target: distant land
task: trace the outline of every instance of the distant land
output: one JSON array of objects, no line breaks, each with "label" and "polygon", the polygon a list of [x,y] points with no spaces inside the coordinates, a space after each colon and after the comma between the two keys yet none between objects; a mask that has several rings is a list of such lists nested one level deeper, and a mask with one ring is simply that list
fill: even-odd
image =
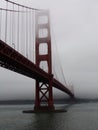
[{"label": "distant land", "polygon": [[[96,102],[98,102],[98,99],[92,99],[78,98],[74,98],[76,99],[71,100],[73,99],[56,99],[54,100],[54,104],[61,104],[72,103],[76,104],[83,103]],[[32,104],[33,105],[35,101],[33,100],[1,100],[0,103],[0,105],[21,105]]]},{"label": "distant land", "polygon": [[34,104],[34,100],[1,100],[0,103],[0,105],[21,105],[30,104]]}]

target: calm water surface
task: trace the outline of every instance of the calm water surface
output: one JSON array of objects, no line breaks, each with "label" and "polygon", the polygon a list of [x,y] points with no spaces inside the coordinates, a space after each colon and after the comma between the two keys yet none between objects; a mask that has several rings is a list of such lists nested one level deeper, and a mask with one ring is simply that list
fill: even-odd
[{"label": "calm water surface", "polygon": [[[22,110],[30,109],[34,106],[30,105],[12,105],[6,106],[8,105],[0,106],[0,130],[98,130],[98,104],[96,103],[88,103],[86,104],[78,104],[67,107],[68,111],[69,112],[63,113],[52,113],[28,114],[24,114],[23,115]],[[66,109],[66,105],[63,105],[63,109],[65,107]]]}]

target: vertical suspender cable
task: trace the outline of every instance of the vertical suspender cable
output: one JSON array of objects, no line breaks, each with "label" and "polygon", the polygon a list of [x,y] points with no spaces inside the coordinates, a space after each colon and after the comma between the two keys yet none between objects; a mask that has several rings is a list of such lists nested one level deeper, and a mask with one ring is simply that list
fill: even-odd
[{"label": "vertical suspender cable", "polygon": [[[63,71],[60,61],[59,54],[58,57],[58,58],[60,69],[61,72],[63,77],[62,77],[64,81],[65,85],[67,85]],[[58,54],[58,50],[57,46],[56,41],[54,41],[55,45],[55,46],[57,53]],[[52,27],[52,32],[54,35],[53,29]],[[55,40],[55,39],[54,38],[54,40]]]},{"label": "vertical suspender cable", "polygon": [[26,39],[27,35],[26,37],[27,33],[27,31],[26,33],[27,29],[26,25],[27,27],[26,22],[27,18],[26,20],[27,13],[26,15],[27,12],[27,9],[25,7],[25,21],[24,19],[25,23],[25,43],[24,41],[25,45],[24,44],[25,48],[25,56],[26,54],[26,43],[27,37]]},{"label": "vertical suspender cable", "polygon": [[[63,77],[64,83],[67,85],[65,78],[63,71],[61,64],[61,62],[59,62],[60,69]],[[59,54],[58,56],[58,60],[60,61]],[[58,52],[57,46],[56,44],[56,48],[57,52]],[[57,54],[58,54],[59,53],[57,53]]]},{"label": "vertical suspender cable", "polygon": [[[17,34],[17,28],[16,30],[17,25],[17,21],[16,18],[17,20],[17,15],[15,9],[14,10],[14,43],[16,51],[17,49],[17,36],[16,38]],[[16,6],[15,7],[16,9]]]},{"label": "vertical suspender cable", "polygon": [[28,9],[26,7],[26,56],[28,59]]},{"label": "vertical suspender cable", "polygon": [[18,19],[17,24],[17,51],[19,51],[19,4],[18,6],[18,17],[17,21]]},{"label": "vertical suspender cable", "polygon": [[2,23],[2,10],[0,10],[0,38],[1,40],[1,35]]},{"label": "vertical suspender cable", "polygon": [[31,10],[30,8],[29,19],[29,59],[31,59],[31,47],[30,49],[31,45],[31,36],[32,38],[31,33]]},{"label": "vertical suspender cable", "polygon": [[25,51],[24,47],[23,49],[25,40],[24,37],[24,7],[20,8],[22,9],[21,12],[21,20],[20,18],[21,24],[21,35],[20,33],[21,40],[20,45],[21,43],[21,52],[25,57]]},{"label": "vertical suspender cable", "polygon": [[6,12],[5,16],[6,14],[5,19],[5,41],[7,44],[7,24],[8,20],[7,22],[8,18],[8,2],[6,0]]},{"label": "vertical suspender cable", "polygon": [[31,25],[30,20],[30,9],[28,9],[28,60],[29,58],[30,54],[29,56],[30,52],[29,54],[30,50],[29,46],[30,48],[30,36],[31,36],[30,32],[31,34],[30,23]]},{"label": "vertical suspender cable", "polygon": [[9,24],[10,28],[10,35],[9,33],[10,37],[10,45],[12,42],[12,12],[10,12],[10,26]]},{"label": "vertical suspender cable", "polygon": [[33,31],[32,24],[32,16],[33,18],[32,13],[32,9],[30,12],[30,19],[31,23],[30,24],[31,34],[30,38],[31,36],[30,40],[31,38],[30,43],[30,59],[32,62],[32,36],[33,38],[32,33],[32,29]]},{"label": "vertical suspender cable", "polygon": [[35,22],[36,18],[35,20],[36,14],[36,10],[33,11],[32,9],[32,17],[33,15],[32,20],[32,34],[33,42],[32,40],[33,44],[32,42],[33,46],[33,61],[35,64],[35,45],[36,43],[35,44],[36,40],[35,42],[36,36],[36,29],[35,24],[36,20]]},{"label": "vertical suspender cable", "polygon": [[53,65],[54,75],[57,80],[58,80],[57,74],[55,70],[55,67]]},{"label": "vertical suspender cable", "polygon": [[28,56],[28,60],[29,58],[29,49],[30,37],[30,27],[29,29],[30,23],[30,18],[29,20],[30,16],[29,18],[30,14],[30,10],[28,8],[28,54],[27,52]]},{"label": "vertical suspender cable", "polygon": [[12,47],[15,49],[14,36],[15,35],[14,32],[14,5],[13,3],[13,7],[12,18]]}]

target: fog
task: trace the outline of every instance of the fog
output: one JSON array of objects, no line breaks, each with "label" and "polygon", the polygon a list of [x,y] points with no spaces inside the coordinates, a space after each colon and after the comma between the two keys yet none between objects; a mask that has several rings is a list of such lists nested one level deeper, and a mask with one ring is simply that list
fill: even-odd
[{"label": "fog", "polygon": [[[27,5],[34,8],[43,9],[49,9],[50,11],[51,20],[52,40],[52,44],[56,43],[58,49],[58,53],[60,61],[59,62],[61,63],[65,78],[68,85],[70,85],[70,84],[74,86],[74,93],[76,97],[97,98],[98,98],[98,12],[98,1],[96,0],[43,0],[20,0],[12,0],[21,4]],[[34,99],[35,90],[34,89],[34,80],[28,78],[23,76],[7,70],[0,67],[0,100],[5,99]],[[54,90],[55,97],[58,97],[59,94],[62,97],[66,97],[66,94],[63,93],[59,91]]]}]

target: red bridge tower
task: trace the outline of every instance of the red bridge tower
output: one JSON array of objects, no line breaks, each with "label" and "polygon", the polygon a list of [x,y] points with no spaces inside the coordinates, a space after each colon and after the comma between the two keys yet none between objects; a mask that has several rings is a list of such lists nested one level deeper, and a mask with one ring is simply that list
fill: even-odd
[{"label": "red bridge tower", "polygon": [[[50,76],[49,80],[49,84],[43,83],[45,82],[36,81],[36,94],[35,105],[34,109],[37,110],[44,110],[42,109],[50,110],[54,110],[53,96],[52,91],[52,83],[53,77],[52,72],[52,68],[51,51],[51,42],[50,27],[49,12],[47,11],[36,11],[36,17],[35,21],[36,27],[35,25],[36,29],[36,36],[35,34],[36,39],[36,43],[35,47],[36,45],[35,51],[36,49],[36,65],[41,68],[43,69],[43,66],[41,65],[45,64],[45,69],[47,70],[45,70]],[[45,52],[41,53],[42,48],[46,49],[45,50]]]}]

